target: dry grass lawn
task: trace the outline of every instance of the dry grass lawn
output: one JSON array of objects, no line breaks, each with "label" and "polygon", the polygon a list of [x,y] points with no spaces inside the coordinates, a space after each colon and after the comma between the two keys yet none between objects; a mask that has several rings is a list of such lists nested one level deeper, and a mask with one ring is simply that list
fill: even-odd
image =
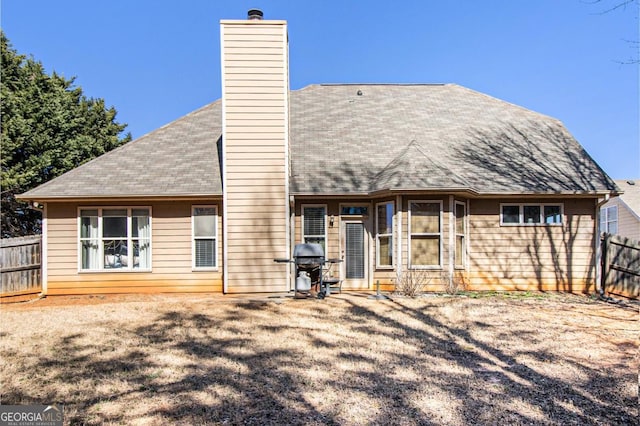
[{"label": "dry grass lawn", "polygon": [[638,304],[614,305],[578,296],[562,295],[466,297],[431,297],[385,301],[368,300],[366,295],[342,294],[322,300],[265,299],[261,301],[241,301],[209,296],[148,296],[61,298],[0,307],[0,379],[2,404],[64,403],[66,420],[72,424],[400,424],[600,424],[636,424],[638,413]]}]

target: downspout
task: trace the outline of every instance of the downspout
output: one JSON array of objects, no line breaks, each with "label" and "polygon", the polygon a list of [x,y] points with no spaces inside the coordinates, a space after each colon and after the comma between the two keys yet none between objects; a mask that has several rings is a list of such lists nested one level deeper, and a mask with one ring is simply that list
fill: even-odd
[{"label": "downspout", "polygon": [[608,202],[610,197],[609,194],[606,194],[603,200],[596,202],[595,220],[596,238],[594,238],[595,250],[596,258],[595,256],[596,282],[597,290],[601,298],[606,298],[604,294],[604,287],[602,281],[603,277],[602,252],[601,238],[600,225],[600,210],[603,205]]},{"label": "downspout", "polygon": [[[287,251],[288,256],[292,256],[292,247],[295,247],[295,221],[296,215],[295,202],[295,198],[293,195],[289,195],[289,212],[290,216],[289,233],[289,241]],[[288,276],[287,280],[288,286],[288,291],[295,290],[295,263],[289,263],[288,268]]]},{"label": "downspout", "polygon": [[44,203],[44,207],[42,211],[42,228],[41,251],[41,283],[42,287],[41,296],[46,296],[48,291],[48,228],[48,217],[47,219],[48,211],[48,203]]}]

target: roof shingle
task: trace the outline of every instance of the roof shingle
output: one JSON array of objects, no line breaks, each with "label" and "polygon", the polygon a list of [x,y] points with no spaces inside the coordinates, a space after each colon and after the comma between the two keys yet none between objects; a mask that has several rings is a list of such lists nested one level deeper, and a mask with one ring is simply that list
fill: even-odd
[{"label": "roof shingle", "polygon": [[[464,189],[479,193],[575,193],[616,191],[616,186],[558,120],[453,84],[437,85],[347,85],[314,85],[290,92],[291,193],[295,194],[368,193],[387,190],[441,190]],[[222,195],[219,150],[221,131],[221,102],[217,101],[71,171],[23,195],[26,199],[55,198],[214,195]]]}]

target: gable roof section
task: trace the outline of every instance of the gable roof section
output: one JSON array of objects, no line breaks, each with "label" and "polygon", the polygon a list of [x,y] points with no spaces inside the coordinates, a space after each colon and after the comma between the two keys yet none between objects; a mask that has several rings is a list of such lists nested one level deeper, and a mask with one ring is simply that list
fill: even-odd
[{"label": "gable roof section", "polygon": [[193,112],[173,122],[86,163],[22,195],[21,198],[34,199],[120,197],[126,198],[156,196],[217,196],[222,194],[220,164],[217,145],[221,134],[221,102],[217,101]]},{"label": "gable roof section", "polygon": [[[290,128],[291,194],[369,194],[382,191],[419,190],[464,190],[479,194],[575,194],[616,192],[616,186],[558,120],[453,84],[421,85],[344,84],[340,85],[312,85],[290,93]],[[219,149],[221,137],[221,101],[216,101],[132,142],[93,160],[21,196],[26,199],[54,199],[59,198],[217,196],[222,194]]]},{"label": "gable roof section", "polygon": [[380,172],[374,177],[372,183],[375,188],[385,188],[393,190],[397,190],[421,188],[426,190],[435,189],[465,189],[469,187],[468,183],[449,168],[438,163],[426,154],[418,143],[414,140],[403,150]]}]

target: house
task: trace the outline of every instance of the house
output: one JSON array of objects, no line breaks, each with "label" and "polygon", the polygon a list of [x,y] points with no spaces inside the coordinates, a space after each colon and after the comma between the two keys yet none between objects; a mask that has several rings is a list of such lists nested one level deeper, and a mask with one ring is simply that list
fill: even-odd
[{"label": "house", "polygon": [[640,180],[629,180],[616,180],[615,182],[622,192],[619,196],[610,199],[600,208],[600,232],[615,234],[638,241],[640,241]]},{"label": "house", "polygon": [[416,270],[426,270],[433,275],[426,289],[439,290],[456,278],[475,290],[538,290],[591,291],[595,290],[598,212],[605,198],[616,194],[616,186],[558,120],[454,84],[320,84],[289,91],[287,22],[264,19],[253,10],[248,20],[221,20],[222,98],[20,196],[43,205],[44,275],[43,292],[49,295],[138,292],[280,292],[293,288],[293,266],[272,261],[290,256],[295,242],[321,243],[328,256],[344,259],[337,270],[345,289],[392,289],[397,276]]}]

